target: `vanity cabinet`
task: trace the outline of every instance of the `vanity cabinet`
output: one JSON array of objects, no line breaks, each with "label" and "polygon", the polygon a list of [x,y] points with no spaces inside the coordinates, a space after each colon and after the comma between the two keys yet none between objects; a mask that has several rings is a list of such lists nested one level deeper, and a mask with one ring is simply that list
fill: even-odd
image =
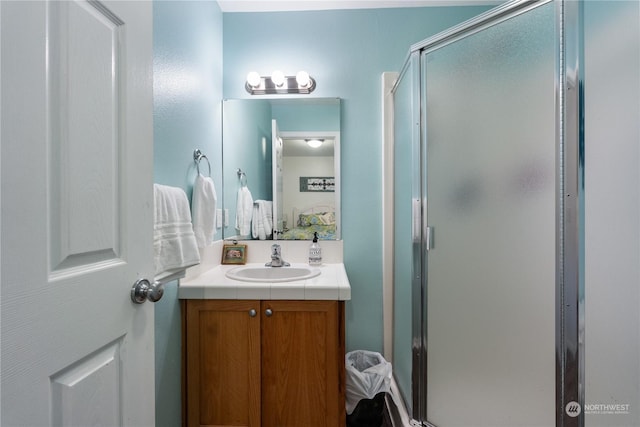
[{"label": "vanity cabinet", "polygon": [[183,328],[185,372],[184,397],[186,426],[227,426],[274,427],[278,426],[333,427],[345,425],[344,316],[344,301],[183,300]]}]

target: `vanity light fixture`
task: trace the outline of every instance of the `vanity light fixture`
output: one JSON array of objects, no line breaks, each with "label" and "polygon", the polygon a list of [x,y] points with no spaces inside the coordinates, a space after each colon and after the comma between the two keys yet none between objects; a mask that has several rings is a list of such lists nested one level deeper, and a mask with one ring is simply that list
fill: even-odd
[{"label": "vanity light fixture", "polygon": [[261,76],[257,72],[253,71],[248,74],[246,79],[245,88],[247,92],[253,95],[276,94],[309,94],[315,90],[316,84],[315,80],[305,71],[300,71],[294,76],[287,76],[281,71],[276,70],[269,76]]},{"label": "vanity light fixture", "polygon": [[305,141],[309,147],[316,148],[320,147],[323,143],[324,141],[324,139],[305,139]]}]

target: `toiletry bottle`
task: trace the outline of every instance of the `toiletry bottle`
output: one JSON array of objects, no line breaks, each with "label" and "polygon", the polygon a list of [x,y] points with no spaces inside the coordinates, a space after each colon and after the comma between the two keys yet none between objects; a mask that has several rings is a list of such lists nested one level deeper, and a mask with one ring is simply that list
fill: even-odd
[{"label": "toiletry bottle", "polygon": [[313,241],[309,249],[309,265],[315,265],[313,266],[321,265],[322,261],[322,257],[321,248],[318,242],[318,236],[317,232],[314,232],[314,236]]}]

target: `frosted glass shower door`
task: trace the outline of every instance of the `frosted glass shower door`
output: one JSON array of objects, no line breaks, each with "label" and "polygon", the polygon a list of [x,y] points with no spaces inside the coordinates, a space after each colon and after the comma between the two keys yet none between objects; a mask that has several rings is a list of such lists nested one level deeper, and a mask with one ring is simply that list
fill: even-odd
[{"label": "frosted glass shower door", "polygon": [[[419,244],[416,246],[414,235],[413,201],[419,199],[420,187],[420,176],[419,96],[413,89],[419,76],[419,54],[413,54],[406,75],[399,81],[394,97],[394,241],[393,278],[394,282],[393,305],[393,374],[407,410],[412,415],[419,411],[418,405],[414,404],[420,392],[419,368],[414,360],[420,357],[422,343],[414,338],[414,333],[421,334],[421,322],[415,322],[415,314],[422,310],[419,294],[420,285],[419,277],[416,282],[416,270],[420,271]],[[416,256],[418,263],[416,267]]]},{"label": "frosted glass shower door", "polygon": [[555,169],[555,19],[553,2],[547,4],[422,54],[425,115],[427,223],[433,230],[433,245],[427,256],[427,420],[438,426],[555,426]]}]

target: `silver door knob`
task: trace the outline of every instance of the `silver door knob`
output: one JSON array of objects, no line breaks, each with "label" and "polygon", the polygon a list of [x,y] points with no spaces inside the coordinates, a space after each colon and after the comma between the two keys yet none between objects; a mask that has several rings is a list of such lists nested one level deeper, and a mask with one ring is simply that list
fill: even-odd
[{"label": "silver door knob", "polygon": [[152,284],[146,279],[138,279],[134,284],[131,290],[131,298],[133,302],[137,304],[141,304],[148,300],[155,303],[162,298],[164,290],[163,284],[159,282],[155,282]]},{"label": "silver door knob", "polygon": [[265,310],[265,314],[267,317],[271,317],[273,315],[273,311],[271,309],[267,309]]},{"label": "silver door knob", "polygon": [[250,309],[249,312],[250,317],[255,317],[257,314],[256,310],[254,309]]}]

